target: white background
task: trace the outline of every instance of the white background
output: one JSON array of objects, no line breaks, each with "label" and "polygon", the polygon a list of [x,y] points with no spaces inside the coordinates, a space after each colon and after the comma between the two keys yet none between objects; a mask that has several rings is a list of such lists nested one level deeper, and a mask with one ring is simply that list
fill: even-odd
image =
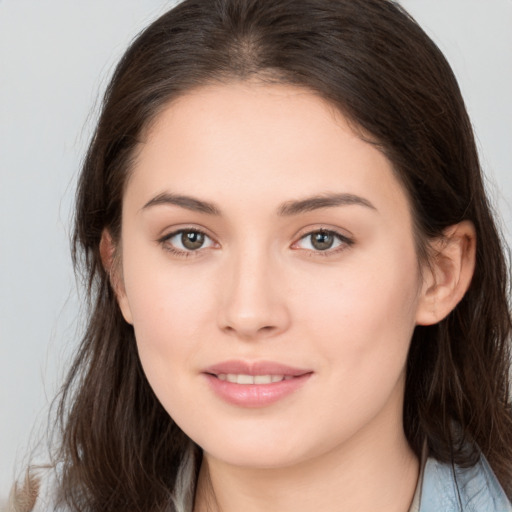
[{"label": "white background", "polygon": [[[137,32],[173,4],[173,0],[90,0],[84,3],[60,0],[0,0],[0,503],[6,495],[15,471],[25,464],[29,448],[44,430],[48,404],[54,396],[77,338],[79,303],[69,255],[70,221],[75,179],[96,115],[100,97],[115,63]],[[446,55],[457,75],[474,124],[491,197],[502,217],[505,234],[510,244],[512,213],[512,98],[512,0],[403,0],[402,4],[413,14]]]}]

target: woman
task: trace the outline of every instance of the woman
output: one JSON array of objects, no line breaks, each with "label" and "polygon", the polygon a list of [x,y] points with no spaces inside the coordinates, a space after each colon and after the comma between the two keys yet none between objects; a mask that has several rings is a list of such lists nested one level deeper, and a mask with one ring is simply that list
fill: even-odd
[{"label": "woman", "polygon": [[54,481],[45,476],[35,510],[46,510],[48,501],[61,510],[177,510],[181,511],[286,510],[511,510],[512,480],[512,418],[509,391],[510,317],[507,299],[508,270],[483,188],[472,131],[457,84],[444,57],[413,20],[394,3],[381,0],[278,0],[187,0],[156,21],[137,38],[119,64],[106,94],[101,116],[82,170],[77,198],[74,254],[77,267],[84,270],[92,300],[88,328],[59,403],[63,442],[55,456]]}]

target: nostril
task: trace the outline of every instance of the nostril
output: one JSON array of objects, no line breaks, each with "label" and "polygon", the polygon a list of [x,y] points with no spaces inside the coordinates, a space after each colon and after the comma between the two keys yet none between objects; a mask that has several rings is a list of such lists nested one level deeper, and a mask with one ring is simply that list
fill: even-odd
[{"label": "nostril", "polygon": [[221,329],[227,334],[236,336],[242,339],[249,339],[268,336],[278,331],[279,331],[279,326],[269,325],[258,326],[257,324],[243,323],[239,323],[231,325],[226,325]]}]

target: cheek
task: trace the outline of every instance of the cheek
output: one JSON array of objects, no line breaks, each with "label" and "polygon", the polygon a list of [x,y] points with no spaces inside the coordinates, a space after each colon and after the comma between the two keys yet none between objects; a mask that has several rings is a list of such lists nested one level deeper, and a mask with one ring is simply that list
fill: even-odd
[{"label": "cheek", "polygon": [[125,290],[132,317],[139,355],[146,375],[152,387],[163,403],[172,398],[176,392],[176,382],[180,375],[195,369],[194,362],[200,343],[204,338],[204,326],[214,323],[213,307],[214,300],[209,281],[193,266],[177,269],[170,265],[166,255],[151,248],[147,251],[142,244],[128,244],[123,249],[123,269]]},{"label": "cheek", "polygon": [[403,368],[414,328],[420,285],[420,277],[414,247],[405,247],[403,251],[389,250],[348,261],[347,265],[307,283],[302,289],[295,292],[294,296],[301,297],[301,302],[296,305],[301,324],[301,330],[311,339],[316,339],[318,350],[323,353],[324,359],[342,361],[347,363],[338,365],[339,370],[367,378],[369,372],[379,376],[385,368],[392,369],[396,373]]},{"label": "cheek", "polygon": [[[418,299],[419,275],[415,254],[411,251],[410,256],[394,263],[396,258],[380,256],[378,260],[358,261],[357,265],[351,265],[324,278],[318,275],[294,294],[302,298],[295,308],[298,320],[297,330],[303,339],[309,340],[309,348],[322,378],[323,388],[322,399],[326,405],[318,408],[318,421],[324,425],[339,425],[331,431],[332,437],[348,436],[367,423],[390,403],[394,403],[394,411],[401,411],[406,361],[415,322],[415,311]],[[308,418],[300,418],[307,424]]]},{"label": "cheek", "polygon": [[202,339],[200,325],[202,321],[198,314],[204,306],[200,297],[189,287],[185,287],[186,291],[180,290],[180,284],[173,280],[167,281],[161,277],[155,281],[149,279],[141,288],[139,293],[133,288],[135,298],[132,302],[135,334],[140,361],[147,379],[150,385],[161,404],[179,425],[188,425],[192,418],[197,417],[192,423],[201,422],[200,411],[194,407],[195,395],[190,386],[190,376],[197,374],[197,356]]},{"label": "cheek", "polygon": [[170,276],[160,275],[149,275],[138,287],[134,282],[127,292],[132,298],[130,302],[133,315],[133,321],[140,352],[146,350],[161,353],[185,354],[194,350],[195,342],[201,338],[200,334],[204,325],[213,322],[213,316],[211,295],[204,285],[188,281],[178,275]]}]

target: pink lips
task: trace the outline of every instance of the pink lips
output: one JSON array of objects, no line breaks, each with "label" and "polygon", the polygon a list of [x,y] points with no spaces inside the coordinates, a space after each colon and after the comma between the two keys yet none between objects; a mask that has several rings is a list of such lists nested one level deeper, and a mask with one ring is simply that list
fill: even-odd
[{"label": "pink lips", "polygon": [[[212,390],[223,400],[234,405],[254,408],[267,406],[278,401],[299,389],[309,378],[313,374],[311,370],[296,368],[272,362],[263,361],[253,362],[237,361],[233,360],[220,363],[207,368],[203,372]],[[284,376],[284,380],[262,383],[251,383],[251,384],[232,382],[234,376],[254,376],[257,381],[259,376],[274,376],[273,380]]]}]

